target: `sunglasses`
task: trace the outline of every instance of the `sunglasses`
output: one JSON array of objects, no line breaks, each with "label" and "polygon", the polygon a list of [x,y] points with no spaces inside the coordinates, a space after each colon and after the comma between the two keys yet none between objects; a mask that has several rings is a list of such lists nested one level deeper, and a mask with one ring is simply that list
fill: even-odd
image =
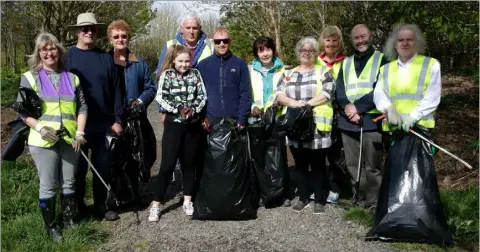
[{"label": "sunglasses", "polygon": [[84,33],[88,33],[90,30],[92,33],[96,33],[97,32],[97,28],[92,26],[85,26],[81,28],[81,31]]},{"label": "sunglasses", "polygon": [[115,39],[119,39],[121,37],[123,39],[127,39],[128,36],[124,34],[120,35],[116,35],[112,36],[114,40]]},{"label": "sunglasses", "polygon": [[215,39],[213,40],[215,45],[217,45],[221,44],[222,41],[224,45],[225,44],[229,44],[230,42],[230,38],[225,38],[227,39]]}]

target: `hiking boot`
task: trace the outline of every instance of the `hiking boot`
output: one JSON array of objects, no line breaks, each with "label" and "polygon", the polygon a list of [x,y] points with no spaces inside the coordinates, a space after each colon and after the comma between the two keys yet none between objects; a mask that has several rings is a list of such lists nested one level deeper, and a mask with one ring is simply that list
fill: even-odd
[{"label": "hiking boot", "polygon": [[54,242],[61,242],[63,239],[62,234],[61,236],[60,230],[55,220],[55,203],[56,205],[55,197],[51,197],[53,198],[45,199],[40,199],[39,202],[39,206],[41,209],[42,215],[44,222],[46,231],[49,236],[53,241]]},{"label": "hiking boot", "polygon": [[292,208],[293,211],[298,212],[302,212],[304,209],[309,207],[309,203],[308,200],[307,200],[303,202],[299,200]]},{"label": "hiking boot", "polygon": [[76,219],[77,213],[76,197],[72,194],[68,195],[63,195],[62,193],[61,198],[61,209],[63,217],[63,221],[64,227],[74,227],[75,217]]},{"label": "hiking boot", "polygon": [[149,211],[150,215],[149,214],[148,221],[151,222],[155,222],[159,221],[160,215],[161,214],[160,207],[158,206],[152,206]]},{"label": "hiking boot", "polygon": [[190,201],[188,202],[184,202],[182,207],[184,211],[187,216],[192,216],[194,211],[193,203]]},{"label": "hiking boot", "polygon": [[313,214],[321,214],[325,213],[325,205],[320,203],[315,203],[314,206],[313,210]]},{"label": "hiking boot", "polygon": [[284,199],[283,203],[282,204],[283,207],[290,207],[291,205],[291,201],[288,199]]},{"label": "hiking boot", "polygon": [[337,204],[338,202],[339,197],[339,193],[335,193],[330,191],[326,201],[329,203],[333,204]]}]

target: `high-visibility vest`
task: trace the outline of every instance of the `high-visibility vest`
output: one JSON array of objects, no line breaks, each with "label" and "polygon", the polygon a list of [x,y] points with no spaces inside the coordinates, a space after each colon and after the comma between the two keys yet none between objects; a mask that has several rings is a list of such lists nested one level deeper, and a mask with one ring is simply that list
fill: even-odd
[{"label": "high-visibility vest", "polygon": [[[212,55],[213,52],[211,43],[208,42],[211,40],[207,39],[202,42],[206,44],[206,45],[203,49],[201,54],[197,61],[197,63],[206,58]],[[167,49],[171,46],[175,44],[182,44],[176,39],[171,40],[167,41]],[[193,55],[192,56],[193,58]]]},{"label": "high-visibility vest", "polygon": [[[344,81],[346,93],[348,100],[352,103],[361,98],[365,95],[373,91],[373,84],[375,83],[377,75],[379,71],[383,55],[380,51],[375,51],[369,59],[363,69],[360,75],[357,78],[354,61],[354,56],[349,57],[343,61],[343,71]],[[380,112],[375,108],[366,113],[375,114],[380,114]]]},{"label": "high-visibility vest", "polygon": [[[330,101],[329,101],[322,104],[318,105],[313,108],[314,120],[317,130],[324,132],[329,132],[332,130],[333,114],[333,108]],[[325,66],[315,65],[314,67],[315,71],[315,74],[317,85],[315,96],[319,96],[323,88],[322,81],[324,75],[328,72],[332,70]],[[293,69],[285,71],[285,76],[287,79],[286,83],[288,83],[288,80],[298,68],[297,66]],[[283,111],[282,109],[282,114],[286,114],[287,106],[284,106]]]},{"label": "high-visibility vest", "polygon": [[332,69],[332,72],[331,72],[334,79],[335,80],[337,79],[343,60],[339,61],[334,63],[332,67],[327,66],[327,65],[318,55],[317,60],[317,64],[319,65],[328,67],[328,68]]},{"label": "high-visibility vest", "polygon": [[[49,126],[58,131],[62,127],[68,131],[71,137],[65,135],[63,138],[67,144],[71,144],[76,133],[77,128],[76,115],[77,108],[75,91],[79,84],[79,79],[76,75],[64,71],[60,75],[60,81],[57,92],[43,69],[39,72],[38,80],[36,81],[32,73],[29,71],[23,74],[28,81],[33,90],[37,93],[42,102],[41,108],[42,112],[41,117],[37,119],[37,122],[45,126]],[[55,143],[43,140],[39,132],[34,129],[30,129],[30,131],[27,143],[31,146],[44,147],[52,147]],[[37,88],[39,84],[42,88]]]},{"label": "high-visibility vest", "polygon": [[[430,84],[431,76],[431,69],[434,63],[439,61],[433,58],[421,55],[417,55],[410,65],[408,67],[408,76],[398,76],[399,72],[398,60],[395,60],[383,66],[380,70],[379,78],[382,79],[381,87],[392,103],[402,118],[406,118],[418,105],[423,98],[427,89]],[[421,118],[417,123],[422,126],[428,128],[435,128],[435,112],[432,113]],[[385,119],[382,123],[382,130],[387,131],[391,130],[390,129]]]},{"label": "high-visibility vest", "polygon": [[276,87],[285,69],[284,67],[276,70],[273,74],[273,85],[272,92],[266,102],[263,99],[263,86],[262,73],[259,72],[253,69],[253,65],[250,65],[249,68],[250,76],[251,80],[252,92],[254,103],[259,109],[266,109],[271,106],[272,106],[275,101],[276,97]]}]

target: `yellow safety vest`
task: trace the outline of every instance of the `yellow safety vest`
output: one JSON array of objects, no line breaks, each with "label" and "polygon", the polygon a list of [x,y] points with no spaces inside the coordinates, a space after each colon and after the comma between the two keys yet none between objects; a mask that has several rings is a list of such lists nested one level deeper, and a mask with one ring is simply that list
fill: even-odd
[{"label": "yellow safety vest", "polygon": [[253,69],[253,65],[249,65],[249,69],[251,81],[252,92],[254,103],[259,109],[266,109],[271,106],[272,106],[276,99],[276,87],[285,69],[284,67],[276,70],[273,74],[273,87],[272,92],[267,101],[263,101],[263,88],[262,73],[259,72]]},{"label": "yellow safety vest", "polygon": [[320,57],[319,55],[317,58],[317,65],[324,66],[328,68],[332,69],[332,77],[336,80],[338,76],[338,74],[340,70],[343,60],[339,61],[335,63],[334,63],[333,67],[329,67]]},{"label": "yellow safety vest", "polygon": [[[26,78],[34,91],[38,94],[39,98],[43,101],[41,106],[42,116],[36,120],[37,122],[43,125],[51,127],[56,130],[60,130],[62,123],[64,128],[68,131],[71,137],[65,136],[63,138],[67,144],[72,144],[73,140],[73,136],[75,136],[77,128],[76,115],[76,111],[77,105],[75,96],[59,96],[58,94],[55,96],[46,96],[42,94],[41,89],[37,89],[38,86],[32,73],[29,71],[23,74]],[[31,146],[44,147],[52,147],[55,143],[43,140],[39,132],[31,128],[29,134],[27,143]],[[79,86],[79,78],[75,75],[71,73],[68,73],[69,78],[74,90]],[[40,82],[39,77],[37,82]]]},{"label": "yellow safety vest", "polygon": [[[375,51],[373,55],[370,57],[361,73],[357,78],[354,61],[354,56],[349,57],[343,61],[343,71],[344,81],[346,93],[348,100],[352,103],[367,94],[373,91],[373,84],[375,83],[377,75],[379,71],[383,55],[380,51]],[[380,114],[380,112],[375,108],[366,113],[373,114]]]},{"label": "yellow safety vest", "polygon": [[[324,132],[328,132],[332,131],[333,113],[333,108],[331,104],[331,100],[322,104],[318,105],[313,108],[314,120],[317,130]],[[324,75],[328,72],[332,70],[325,66],[315,65],[315,73],[317,84],[316,93],[315,91],[315,96],[318,96],[321,92],[323,87],[322,82]],[[291,70],[285,71],[286,78],[290,78],[294,72],[298,70],[298,67]],[[287,106],[284,106],[282,114],[286,114]],[[285,82],[288,83],[288,81]]]},{"label": "yellow safety vest", "polygon": [[[398,60],[395,60],[383,66],[380,70],[379,78],[382,79],[381,87],[399,113],[402,118],[407,117],[418,105],[423,98],[426,91],[430,83],[431,77],[431,69],[434,63],[439,61],[433,58],[421,55],[417,55],[410,65],[408,67],[408,76],[398,76],[399,72]],[[435,128],[435,112],[432,113],[421,118],[417,123],[418,124],[427,128]],[[386,131],[390,130],[389,125],[385,119],[382,123],[382,130]]]},{"label": "yellow safety vest", "polygon": [[[207,43],[211,40],[207,39],[206,38],[206,42],[204,39],[203,43],[207,44],[206,45],[203,49],[201,54],[197,61],[197,63],[206,58],[212,55],[212,48],[211,43]],[[171,40],[167,41],[167,49],[171,46],[175,44],[182,44],[176,39]]]}]

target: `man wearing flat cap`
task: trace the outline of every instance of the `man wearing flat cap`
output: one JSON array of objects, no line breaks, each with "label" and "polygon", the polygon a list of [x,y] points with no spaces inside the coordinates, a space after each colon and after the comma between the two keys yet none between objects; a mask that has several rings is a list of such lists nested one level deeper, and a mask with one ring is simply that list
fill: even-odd
[{"label": "man wearing flat cap", "polygon": [[[69,49],[67,56],[67,69],[78,76],[88,105],[88,118],[85,129],[85,136],[87,143],[83,150],[86,154],[91,149],[91,160],[94,167],[107,184],[111,181],[111,171],[113,167],[113,161],[108,152],[105,142],[107,132],[114,131],[118,136],[122,134],[122,122],[124,102],[118,71],[111,56],[94,45],[99,33],[104,31],[105,23],[98,23],[93,13],[82,13],[78,15],[76,24],[67,26],[69,30],[77,39],[77,44]],[[110,221],[118,219],[117,212],[106,204],[107,190],[97,175],[93,175],[93,193],[95,214]],[[85,215],[87,210],[84,201],[88,164],[82,156],[79,162],[76,178],[76,193],[79,211],[81,216]]]}]

